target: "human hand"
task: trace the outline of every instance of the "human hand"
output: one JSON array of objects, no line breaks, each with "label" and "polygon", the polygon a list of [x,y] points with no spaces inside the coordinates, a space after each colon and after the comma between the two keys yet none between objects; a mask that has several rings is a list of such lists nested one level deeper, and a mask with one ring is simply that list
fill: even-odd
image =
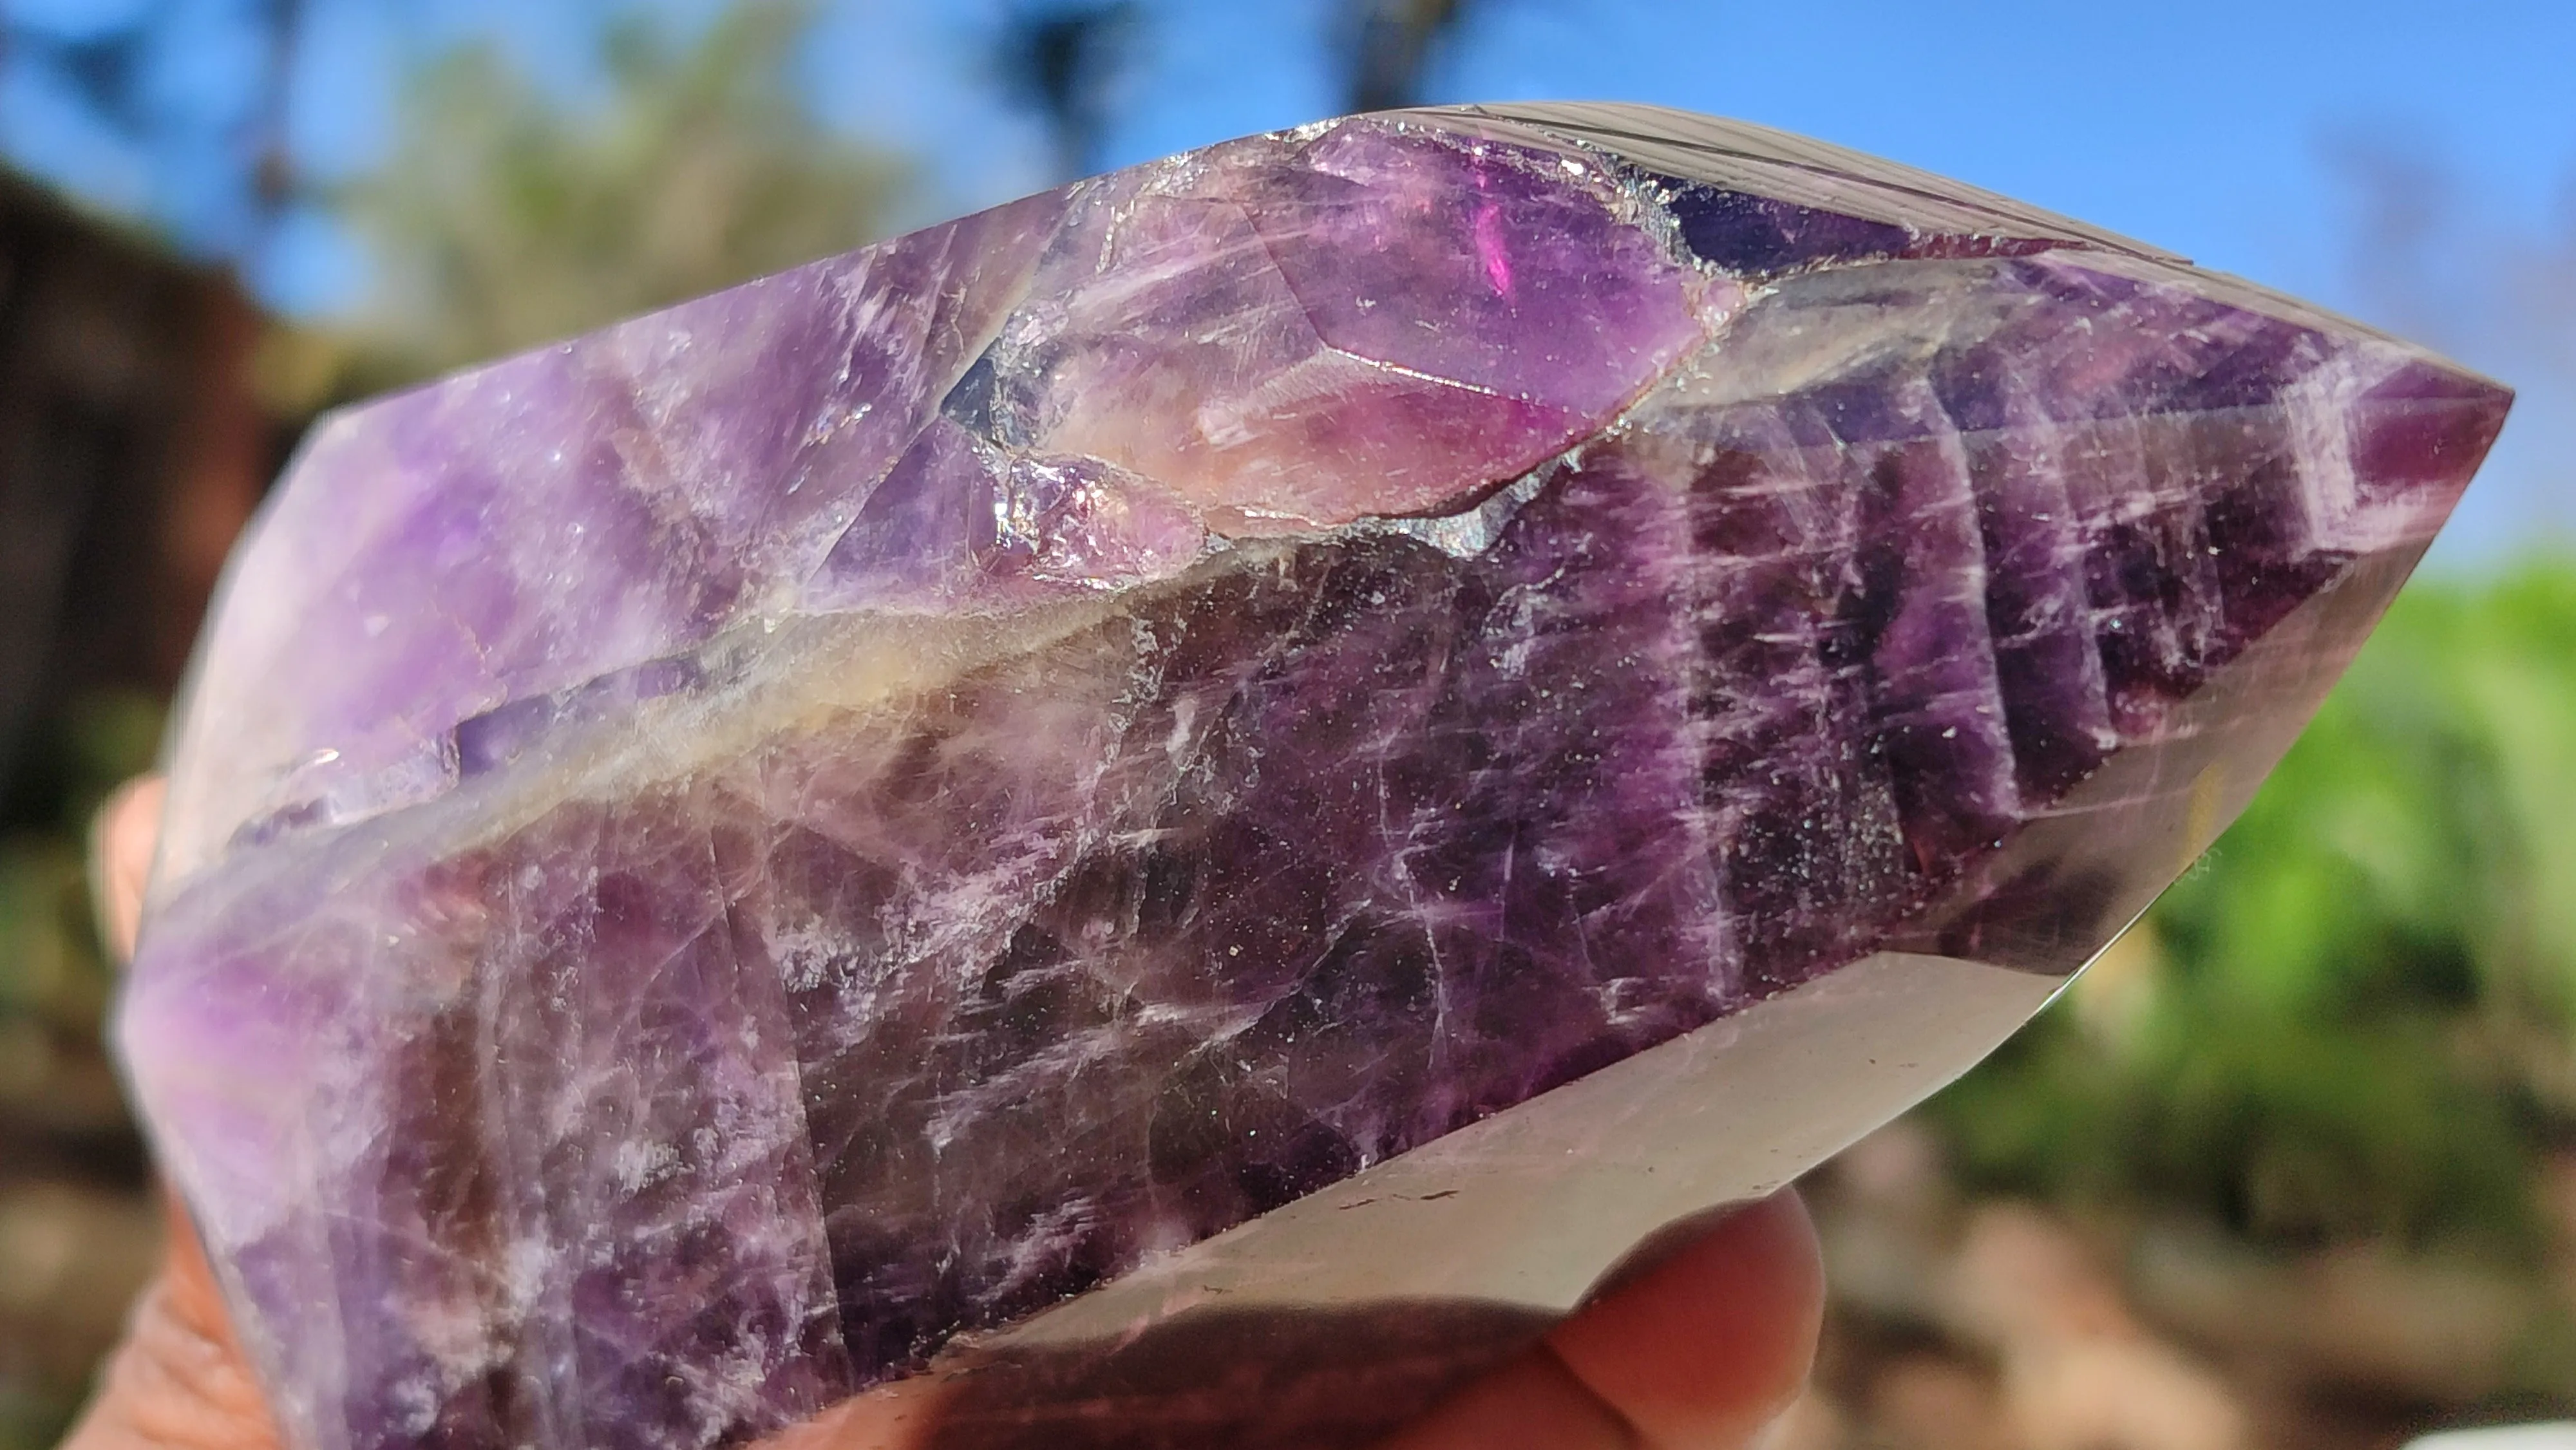
[{"label": "human hand", "polygon": [[[1821,1314],[1822,1276],[1812,1229],[1795,1195],[1785,1192],[1717,1220],[1644,1265],[1622,1273],[1530,1349],[1458,1392],[1385,1444],[1382,1450],[1718,1450],[1751,1445],[1796,1395],[1813,1358]],[[63,1450],[280,1450],[280,1442],[192,1230],[174,1206],[166,1262],[133,1311],[127,1334]],[[754,1450],[927,1450],[946,1388],[927,1377],[861,1395],[775,1436]],[[131,950],[159,823],[161,782],[149,779],[130,784],[108,803],[94,831],[94,876],[107,944],[121,957]]]}]

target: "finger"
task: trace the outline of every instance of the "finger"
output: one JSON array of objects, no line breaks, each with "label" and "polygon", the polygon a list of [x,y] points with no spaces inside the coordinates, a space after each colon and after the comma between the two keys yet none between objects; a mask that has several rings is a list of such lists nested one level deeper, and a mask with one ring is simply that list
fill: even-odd
[{"label": "finger", "polygon": [[1624,1275],[1532,1350],[1444,1403],[1382,1450],[1713,1450],[1750,1444],[1794,1399],[1812,1359],[1821,1312],[1822,1279],[1812,1232],[1796,1198],[1785,1194],[1731,1214],[1640,1272]]},{"label": "finger", "polygon": [[901,1381],[847,1400],[756,1443],[750,1450],[912,1450],[926,1444],[948,1391],[932,1378]]},{"label": "finger", "polygon": [[1540,1345],[1448,1399],[1421,1420],[1382,1445],[1380,1450],[1635,1450],[1639,1442],[1626,1422],[1575,1376],[1545,1345]]},{"label": "finger", "polygon": [[1787,1191],[1731,1214],[1643,1272],[1622,1278],[1549,1333],[1546,1345],[1574,1378],[1631,1427],[1642,1450],[1710,1450],[1747,1445],[1792,1403],[1811,1367],[1822,1320],[1823,1276],[1813,1227],[1795,1194]]},{"label": "finger", "polygon": [[92,825],[90,846],[92,891],[102,939],[118,962],[132,955],[143,899],[157,845],[162,809],[166,792],[162,776],[142,776],[125,783],[103,804]]},{"label": "finger", "polygon": [[106,1366],[95,1397],[61,1450],[278,1450],[275,1427],[225,1315],[214,1280],[185,1217],[173,1207],[168,1216],[169,1249],[163,1272],[135,1306],[127,1337]]}]

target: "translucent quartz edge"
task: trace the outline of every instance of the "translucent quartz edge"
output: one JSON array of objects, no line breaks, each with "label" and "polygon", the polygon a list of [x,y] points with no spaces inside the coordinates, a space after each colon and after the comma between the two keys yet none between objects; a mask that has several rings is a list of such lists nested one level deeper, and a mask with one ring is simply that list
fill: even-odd
[{"label": "translucent quartz edge", "polygon": [[1846,148],[1757,125],[1658,106],[1616,102],[1539,102],[1427,107],[1401,113],[1430,123],[1523,142],[1608,152],[1653,173],[1903,226],[1995,232],[1999,222],[2018,234],[2125,252],[2179,266],[2191,265],[2182,256],[2086,223],[1947,178]]},{"label": "translucent quartz edge", "polygon": [[1663,1226],[1711,1206],[1761,1199],[1959,1076],[2071,981],[1944,957],[1882,951],[1503,1111],[1135,1271],[981,1342],[980,1346],[1058,1345],[1119,1337],[1200,1308],[1355,1306],[1388,1299],[1470,1300],[1562,1313],[1630,1248]]}]

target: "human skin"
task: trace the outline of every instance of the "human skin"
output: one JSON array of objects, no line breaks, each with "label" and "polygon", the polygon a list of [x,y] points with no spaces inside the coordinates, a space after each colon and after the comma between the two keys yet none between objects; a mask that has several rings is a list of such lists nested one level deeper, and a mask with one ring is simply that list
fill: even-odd
[{"label": "human skin", "polygon": [[[1797,1394],[1813,1359],[1821,1315],[1822,1275],[1812,1228],[1795,1194],[1786,1191],[1662,1243],[1606,1281],[1581,1307],[1525,1353],[1460,1391],[1383,1445],[1383,1450],[1726,1450],[1754,1444]],[[127,1333],[63,1450],[281,1450],[275,1427],[226,1318],[221,1297],[182,1209],[172,1206],[167,1259],[134,1308]],[[132,948],[159,822],[162,783],[150,777],[127,785],[102,810],[92,845],[102,931],[120,959]],[[933,1379],[906,1381],[859,1396],[767,1440],[753,1450],[924,1450],[945,1389]]]}]

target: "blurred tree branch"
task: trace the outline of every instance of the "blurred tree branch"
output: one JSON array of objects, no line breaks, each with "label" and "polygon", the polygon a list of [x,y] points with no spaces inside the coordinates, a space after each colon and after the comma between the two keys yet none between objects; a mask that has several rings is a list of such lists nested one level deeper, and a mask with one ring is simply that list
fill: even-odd
[{"label": "blurred tree branch", "polygon": [[1111,115],[1114,82],[1133,48],[1139,22],[1133,0],[1096,2],[1017,11],[1006,17],[999,41],[999,68],[1006,90],[1046,118],[1056,142],[1059,175],[1073,179],[1095,170]]},{"label": "blurred tree branch", "polygon": [[259,217],[262,243],[295,197],[298,183],[291,150],[290,115],[295,66],[305,0],[267,0],[261,11],[265,44],[263,86],[250,122],[252,162],[251,192]]},{"label": "blurred tree branch", "polygon": [[1466,0],[1346,0],[1350,51],[1347,111],[1364,112],[1412,106],[1421,103],[1429,63],[1437,43],[1453,33],[1469,7]]}]

